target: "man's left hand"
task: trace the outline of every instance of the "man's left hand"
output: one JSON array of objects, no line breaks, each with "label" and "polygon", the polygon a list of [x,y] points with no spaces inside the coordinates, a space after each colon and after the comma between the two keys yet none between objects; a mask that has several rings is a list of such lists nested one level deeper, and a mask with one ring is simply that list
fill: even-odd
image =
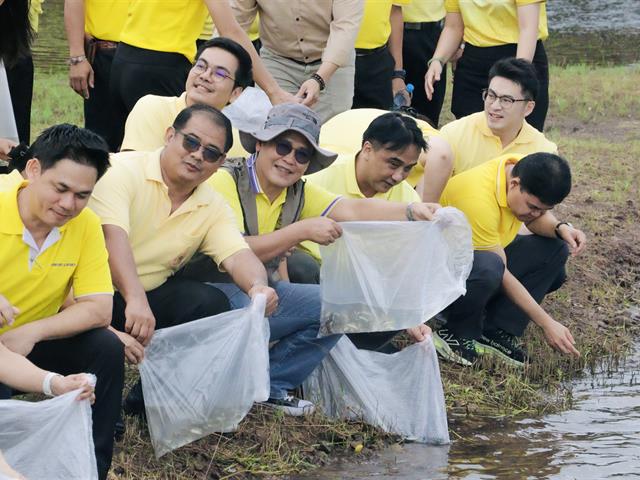
[{"label": "man's left hand", "polygon": [[406,87],[405,81],[401,78],[394,78],[392,81],[392,94],[394,99],[397,93],[401,93],[404,97],[406,106],[411,106],[411,97]]},{"label": "man's left hand", "polygon": [[7,348],[16,353],[25,357],[30,354],[36,343],[41,340],[26,325],[15,329],[7,331],[0,336],[0,340]]},{"label": "man's left hand", "polygon": [[265,294],[266,298],[265,316],[270,316],[276,309],[278,305],[278,297],[276,291],[272,288],[268,286],[262,285],[255,285],[249,290],[248,295],[252,300],[256,295],[260,293]]},{"label": "man's left hand", "polygon": [[584,232],[569,225],[564,224],[559,227],[558,231],[561,238],[568,244],[571,255],[574,256],[578,255],[585,250],[587,241],[586,236]]},{"label": "man's left hand", "polygon": [[438,209],[442,208],[438,203],[415,202],[410,205],[410,208],[413,215],[414,220],[418,221],[423,220],[429,221],[433,220],[435,213]]},{"label": "man's left hand", "polygon": [[418,326],[406,329],[406,331],[416,342],[420,342],[431,336],[432,332],[431,328],[425,324],[420,324]]},{"label": "man's left hand", "polygon": [[320,94],[320,85],[317,80],[311,79],[307,79],[301,86],[299,90],[296,95],[297,101],[309,107],[313,105],[318,101]]}]

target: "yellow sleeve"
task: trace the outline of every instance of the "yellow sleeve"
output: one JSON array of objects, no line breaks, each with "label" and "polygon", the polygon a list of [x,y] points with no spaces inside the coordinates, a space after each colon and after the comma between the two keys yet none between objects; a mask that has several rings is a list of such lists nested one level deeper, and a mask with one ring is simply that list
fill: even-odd
[{"label": "yellow sleeve", "polygon": [[516,0],[516,5],[517,7],[531,4],[540,3],[546,3],[546,1],[544,0]]},{"label": "yellow sleeve", "polygon": [[[117,226],[123,229],[128,235],[130,231],[130,209],[134,203],[136,190],[135,181],[135,175],[126,168],[123,162],[117,162],[112,165],[98,182],[95,187],[88,205],[91,210],[97,214],[102,225],[108,224]],[[130,161],[142,161],[142,159],[133,159]]]},{"label": "yellow sleeve", "polygon": [[327,215],[333,207],[342,197],[342,196],[334,194],[319,186],[305,182],[304,193],[305,193],[303,209],[300,216],[300,219],[311,218]]},{"label": "yellow sleeve", "polygon": [[208,184],[218,193],[221,195],[230,207],[236,221],[236,225],[240,232],[244,233],[244,219],[235,181],[230,173],[224,169],[220,169],[207,180]]},{"label": "yellow sleeve", "polygon": [[220,197],[212,210],[214,212],[210,218],[210,225],[201,248],[201,252],[210,257],[219,265],[227,258],[241,250],[249,248],[240,231],[234,214],[230,206]]},{"label": "yellow sleeve", "polygon": [[164,115],[160,115],[156,107],[157,103],[157,97],[153,95],[146,95],[137,102],[129,114],[126,121],[123,141],[121,146],[121,150],[148,151],[154,151],[164,145],[164,135],[167,128],[170,124],[165,125],[163,121]]},{"label": "yellow sleeve", "polygon": [[494,199],[482,199],[475,196],[460,196],[454,201],[452,205],[462,211],[465,215],[472,229],[472,242],[476,250],[485,250],[501,246],[501,238],[499,233],[500,217],[500,211]]},{"label": "yellow sleeve", "polygon": [[72,281],[73,293],[75,298],[89,295],[106,293],[113,294],[113,289],[108,260],[108,254],[106,249],[105,242],[99,218],[91,211],[87,209],[81,213],[86,217],[86,228],[84,238],[81,245],[81,251],[79,257],[78,264],[74,272]]},{"label": "yellow sleeve", "polygon": [[460,13],[459,0],[445,0],[445,8],[447,13]]}]

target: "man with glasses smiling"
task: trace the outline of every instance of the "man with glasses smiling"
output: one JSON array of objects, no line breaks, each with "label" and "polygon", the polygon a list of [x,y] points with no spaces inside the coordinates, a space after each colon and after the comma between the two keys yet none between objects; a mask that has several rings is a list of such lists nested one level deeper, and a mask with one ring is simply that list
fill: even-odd
[{"label": "man with glasses smiling", "polygon": [[494,64],[489,73],[489,86],[483,93],[484,111],[472,114],[449,123],[441,128],[441,136],[451,144],[454,155],[453,176],[503,154],[511,153],[526,154],[537,152],[557,153],[557,146],[524,120],[533,111],[539,87],[535,69],[531,63],[522,59],[508,58],[500,60]]},{"label": "man with glasses smiling", "polygon": [[[252,81],[252,67],[251,58],[247,52],[240,44],[228,38],[218,37],[204,43],[198,50],[195,62],[188,74],[184,93],[178,97],[147,95],[138,100],[127,118],[121,150],[152,151],[163,146],[166,128],[170,126],[180,111],[189,106],[197,104],[204,104],[220,110],[235,100]],[[234,140],[233,147],[227,154],[231,157],[247,156],[237,136],[237,130],[233,129]]]},{"label": "man with glasses smiling", "polygon": [[[251,297],[263,292],[267,297],[267,314],[273,312],[279,301],[274,290],[268,286],[265,268],[249,248],[236,226],[233,214],[222,197],[204,183],[221,165],[232,143],[231,124],[221,112],[205,105],[194,105],[180,112],[173,123],[166,131],[164,147],[153,152],[123,152],[113,156],[112,167],[96,186],[89,205],[100,217],[109,255],[109,264],[116,289],[113,305],[112,326],[125,347],[125,355],[130,362],[137,363],[143,358],[144,350],[156,329],[177,325],[230,310],[228,299],[220,290],[195,280],[173,275],[198,251],[208,256],[228,273],[241,290]],[[142,414],[144,407],[139,381],[126,398],[124,408],[127,413]]]}]

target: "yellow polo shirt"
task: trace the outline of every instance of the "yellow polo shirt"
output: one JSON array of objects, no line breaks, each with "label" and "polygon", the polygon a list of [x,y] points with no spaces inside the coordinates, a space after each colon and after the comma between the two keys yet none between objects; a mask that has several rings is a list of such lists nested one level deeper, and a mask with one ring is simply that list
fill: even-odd
[{"label": "yellow polo shirt", "polygon": [[211,39],[213,36],[214,30],[214,24],[212,19],[210,15],[207,15],[205,23],[203,27],[203,29],[198,38],[198,40],[203,40],[205,41]]},{"label": "yellow polo shirt", "polygon": [[0,192],[14,188],[17,184],[21,183],[24,179],[18,170],[13,170],[7,174],[0,174]]},{"label": "yellow polo shirt", "polygon": [[259,33],[260,26],[259,17],[259,13],[256,13],[256,15],[253,21],[248,30],[247,34],[249,38],[252,42],[260,38],[260,31]]},{"label": "yellow polo shirt", "polygon": [[120,35],[126,22],[130,5],[135,0],[85,0],[85,32],[97,39],[116,42],[120,42]]},{"label": "yellow polo shirt", "polygon": [[386,44],[390,36],[391,30],[390,16],[392,5],[407,5],[411,3],[411,0],[365,0],[363,17],[359,32],[356,38],[355,44],[355,48],[372,49],[380,47]]},{"label": "yellow polo shirt", "polygon": [[403,12],[403,18],[405,22],[419,23],[426,22],[436,22],[442,20],[446,14],[444,3],[444,0],[417,0],[402,8]]},{"label": "yellow polo shirt", "polygon": [[0,293],[13,305],[21,311],[11,326],[0,328],[0,334],[7,330],[54,315],[58,312],[72,287],[75,298],[98,294],[112,294],[113,290],[104,239],[99,220],[95,214],[88,209],[83,209],[80,214],[52,232],[43,244],[34,260],[30,262],[30,248],[27,242],[28,233],[19,214],[17,198],[18,192],[27,185],[27,181],[15,184],[13,188],[0,193],[0,286]]},{"label": "yellow polo shirt", "polygon": [[504,248],[514,240],[522,224],[513,214],[507,203],[507,179],[505,169],[506,165],[513,164],[520,160],[524,155],[510,154],[498,157],[460,174],[450,179],[445,188],[440,199],[440,205],[445,206],[452,206],[457,208],[465,214],[472,229],[472,239],[475,250],[486,250],[500,246]]},{"label": "yellow polo shirt", "polygon": [[[316,185],[325,189],[333,193],[341,195],[346,198],[361,199],[368,198],[363,195],[358,185],[356,174],[356,166],[355,155],[341,155],[335,162],[328,167],[320,171],[305,177],[308,184]],[[384,193],[379,192],[370,198],[375,198],[395,202],[403,202],[408,203],[421,201],[420,197],[415,190],[405,180]],[[304,241],[302,246],[316,258],[320,258],[320,256],[318,244],[308,241]]]},{"label": "yellow polo shirt", "polygon": [[[252,187],[255,193],[259,234],[271,233],[276,230],[277,222],[286,199],[286,188],[281,193],[272,203],[262,190],[253,166],[253,156],[247,160]],[[306,182],[304,188],[304,205],[299,220],[327,215],[336,203],[340,200],[341,196],[329,192],[323,188]],[[220,168],[209,180],[210,185],[226,199],[235,214],[238,228],[244,232],[244,217],[234,178],[229,172]]]},{"label": "yellow polo shirt", "polygon": [[171,203],[166,185],[162,177],[160,162],[160,149],[153,152],[125,152],[113,155],[111,159],[112,166],[96,185],[89,205],[98,215],[102,224],[116,225],[127,232],[140,280],[146,291],[152,290],[165,282],[167,278],[181,268],[198,251],[210,256],[218,265],[231,255],[248,247],[238,229],[232,212],[222,197],[215,192],[205,183],[198,186],[191,195],[175,212],[171,213]]},{"label": "yellow polo shirt", "polygon": [[203,0],[131,0],[128,15],[121,34],[121,41],[135,47],[164,52],[182,53],[191,63],[194,59],[196,50],[196,40],[202,32],[208,12],[207,8]]},{"label": "yellow polo shirt", "polygon": [[[374,119],[388,112],[384,109],[356,109],[348,110],[333,117],[321,127],[320,146],[324,148],[339,154],[355,155],[361,148],[363,134]],[[411,186],[415,187],[424,174],[424,167],[426,159],[426,153],[422,151],[417,165],[412,170],[406,180]],[[428,143],[428,137],[440,135],[439,131],[423,120],[415,119],[418,126],[422,131]]]},{"label": "yellow polo shirt", "polygon": [[464,24],[464,41],[478,47],[486,47],[518,43],[519,29],[517,7],[533,4],[540,3],[540,9],[538,29],[538,38],[544,40],[548,37],[548,33],[545,0],[445,0],[446,11],[450,13],[460,13]]},{"label": "yellow polo shirt", "polygon": [[29,9],[29,20],[32,28],[35,33],[38,33],[39,27],[39,16],[43,13],[42,4],[45,0],[30,0]]},{"label": "yellow polo shirt", "polygon": [[[125,126],[124,138],[120,150],[153,151],[165,145],[165,134],[168,127],[172,125],[179,112],[186,108],[186,91],[179,97],[147,95],[138,100],[129,114]],[[241,145],[238,129],[233,128],[233,146],[226,156],[231,157],[245,157],[249,155]]]},{"label": "yellow polo shirt", "polygon": [[540,132],[525,121],[518,135],[510,144],[503,148],[500,138],[492,133],[486,121],[486,113],[478,112],[452,122],[442,127],[440,134],[451,146],[454,156],[454,167],[452,175],[456,175],[496,157],[506,154],[521,154],[525,155],[538,152],[558,153],[557,145],[549,140]]}]

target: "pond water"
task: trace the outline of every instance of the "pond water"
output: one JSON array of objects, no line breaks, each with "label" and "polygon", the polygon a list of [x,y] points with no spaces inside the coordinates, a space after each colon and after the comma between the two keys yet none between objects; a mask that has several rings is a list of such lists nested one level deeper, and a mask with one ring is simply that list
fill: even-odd
[{"label": "pond water", "polygon": [[[640,62],[640,0],[548,0],[547,5],[550,32],[550,36],[546,43],[548,54],[551,62],[559,65],[579,63],[604,64],[626,64]],[[64,62],[68,54],[64,32],[62,15],[64,0],[46,0],[43,7],[45,12],[41,18],[40,37],[34,48],[37,66],[60,69],[66,67]]]},{"label": "pond water", "polygon": [[570,410],[536,419],[500,420],[485,418],[474,419],[472,426],[467,418],[462,421],[467,425],[464,430],[457,430],[455,417],[451,426],[462,437],[447,447],[428,446],[411,444],[386,450],[378,457],[368,463],[339,465],[322,470],[321,475],[315,474],[307,478],[320,480],[373,478],[402,480],[449,479],[485,480],[490,479],[545,479],[572,480],[629,479],[640,478],[640,344],[625,362],[612,369],[606,368],[573,383],[574,406]]}]

